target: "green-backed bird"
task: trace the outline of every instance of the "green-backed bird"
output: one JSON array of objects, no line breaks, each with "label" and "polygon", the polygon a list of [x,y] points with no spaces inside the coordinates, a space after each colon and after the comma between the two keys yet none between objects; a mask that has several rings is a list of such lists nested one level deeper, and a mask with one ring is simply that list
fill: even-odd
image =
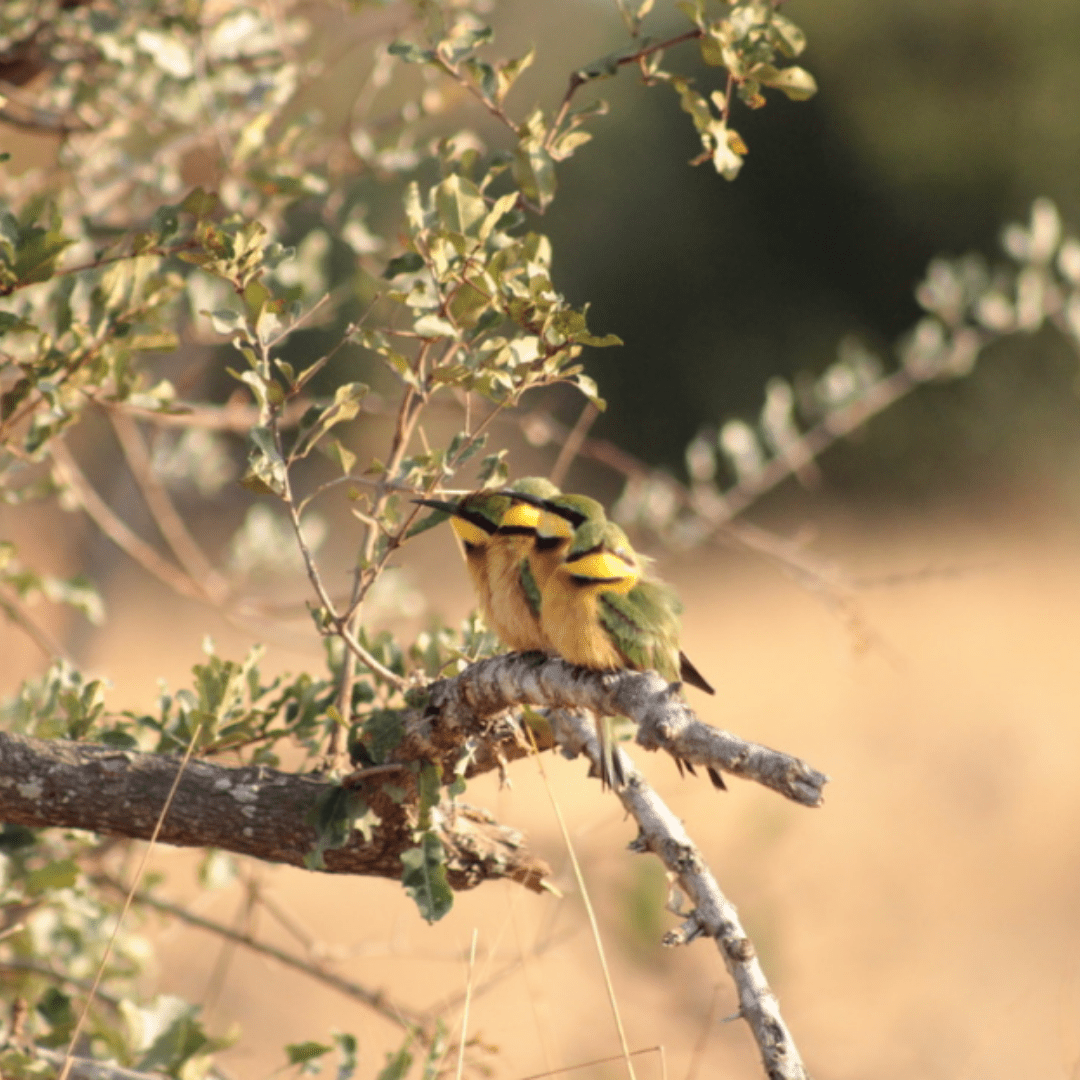
[{"label": "green-backed bird", "polygon": [[[579,497],[561,496],[546,501],[538,524],[533,559],[536,581],[542,581],[541,629],[556,653],[569,662],[596,670],[654,670],[670,682],[685,681],[711,694],[715,691],[679,649],[681,604],[671,587],[644,576],[644,560],[634,551],[621,527],[607,520],[599,503]],[[603,783],[624,782],[612,746],[609,717],[599,725]],[[546,538],[559,538],[552,548],[560,553],[556,565],[548,571],[543,544]],[[709,769],[711,779],[722,786],[720,775]],[[569,540],[563,540],[568,525],[572,527]]]},{"label": "green-backed bird", "polygon": [[461,544],[467,568],[485,620],[507,646],[514,651],[552,651],[540,627],[540,591],[533,580],[526,557],[533,544],[537,522],[542,512],[538,504],[544,498],[558,495],[558,488],[543,478],[524,478],[502,490],[480,490],[453,501],[419,498],[418,503],[450,514],[452,527]]}]

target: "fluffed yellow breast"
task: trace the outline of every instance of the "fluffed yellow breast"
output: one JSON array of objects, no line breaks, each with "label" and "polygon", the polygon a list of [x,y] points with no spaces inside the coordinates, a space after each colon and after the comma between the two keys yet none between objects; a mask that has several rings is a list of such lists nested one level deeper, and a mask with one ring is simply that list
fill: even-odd
[{"label": "fluffed yellow breast", "polygon": [[512,650],[521,651],[537,650],[547,652],[554,651],[542,629],[538,613],[533,610],[521,582],[521,565],[532,546],[531,536],[498,535],[491,544],[488,572],[488,589],[491,599],[491,625],[502,641]]},{"label": "fluffed yellow breast", "polygon": [[543,602],[541,612],[541,626],[555,652],[568,662],[598,670],[616,670],[626,666],[625,660],[612,642],[598,618],[598,590],[592,587],[582,586],[570,580],[563,567],[551,575],[543,592]]}]

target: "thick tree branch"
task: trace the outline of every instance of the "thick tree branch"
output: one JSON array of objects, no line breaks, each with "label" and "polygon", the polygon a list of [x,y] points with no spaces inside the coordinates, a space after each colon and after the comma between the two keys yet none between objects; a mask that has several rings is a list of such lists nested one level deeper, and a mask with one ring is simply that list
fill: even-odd
[{"label": "thick tree branch", "polygon": [[[179,766],[178,758],[58,740],[43,740],[0,732],[0,820],[32,827],[65,827],[141,839],[149,838]],[[189,762],[160,836],[161,842],[181,846],[215,847],[269,861],[301,866],[316,847],[316,830],[307,822],[321,800],[337,787],[315,776],[283,773],[264,767],[227,768],[204,761]],[[509,877],[539,891],[549,867],[530,854],[516,831],[499,826],[486,812],[459,804],[439,817],[438,829],[447,854],[448,877],[455,890],[471,888],[485,880]],[[401,878],[400,854],[415,844],[407,803],[399,804],[383,793],[380,783],[366,786],[362,794],[381,819],[368,842],[356,831],[344,847],[325,851],[326,872]],[[404,770],[393,778],[403,786],[412,774]]]}]

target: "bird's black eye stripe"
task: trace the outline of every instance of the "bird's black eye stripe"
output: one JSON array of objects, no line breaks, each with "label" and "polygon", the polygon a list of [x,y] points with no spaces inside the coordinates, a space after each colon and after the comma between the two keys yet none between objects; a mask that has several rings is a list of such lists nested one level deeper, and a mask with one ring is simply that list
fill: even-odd
[{"label": "bird's black eye stripe", "polygon": [[541,501],[536,504],[549,512],[565,520],[575,529],[581,526],[587,519],[587,515],[579,511],[545,501]]},{"label": "bird's black eye stripe", "polygon": [[575,561],[592,555],[601,551],[604,547],[603,543],[599,543],[588,549],[581,551],[573,551],[568,554],[568,561]]},{"label": "bird's black eye stripe", "polygon": [[453,515],[472,524],[482,531],[492,535],[496,532],[496,526],[487,518],[478,512],[467,509],[459,509]]},{"label": "bird's black eye stripe", "polygon": [[584,587],[600,585],[616,585],[624,583],[626,578],[621,576],[602,578],[571,574],[569,577],[570,582],[576,586],[580,587]]}]

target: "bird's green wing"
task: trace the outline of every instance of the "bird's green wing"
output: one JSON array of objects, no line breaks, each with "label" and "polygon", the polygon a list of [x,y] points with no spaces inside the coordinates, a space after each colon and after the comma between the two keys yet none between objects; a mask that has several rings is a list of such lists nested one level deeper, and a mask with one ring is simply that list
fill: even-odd
[{"label": "bird's green wing", "polygon": [[601,623],[616,647],[630,666],[638,670],[654,670],[671,682],[679,681],[677,601],[671,591],[659,583],[644,581],[638,583],[629,593],[623,594],[612,591],[602,592],[598,598],[598,612]]},{"label": "bird's green wing", "polygon": [[533,613],[539,617],[541,602],[541,593],[531,569],[528,558],[523,558],[520,563],[519,574],[522,590]]}]

